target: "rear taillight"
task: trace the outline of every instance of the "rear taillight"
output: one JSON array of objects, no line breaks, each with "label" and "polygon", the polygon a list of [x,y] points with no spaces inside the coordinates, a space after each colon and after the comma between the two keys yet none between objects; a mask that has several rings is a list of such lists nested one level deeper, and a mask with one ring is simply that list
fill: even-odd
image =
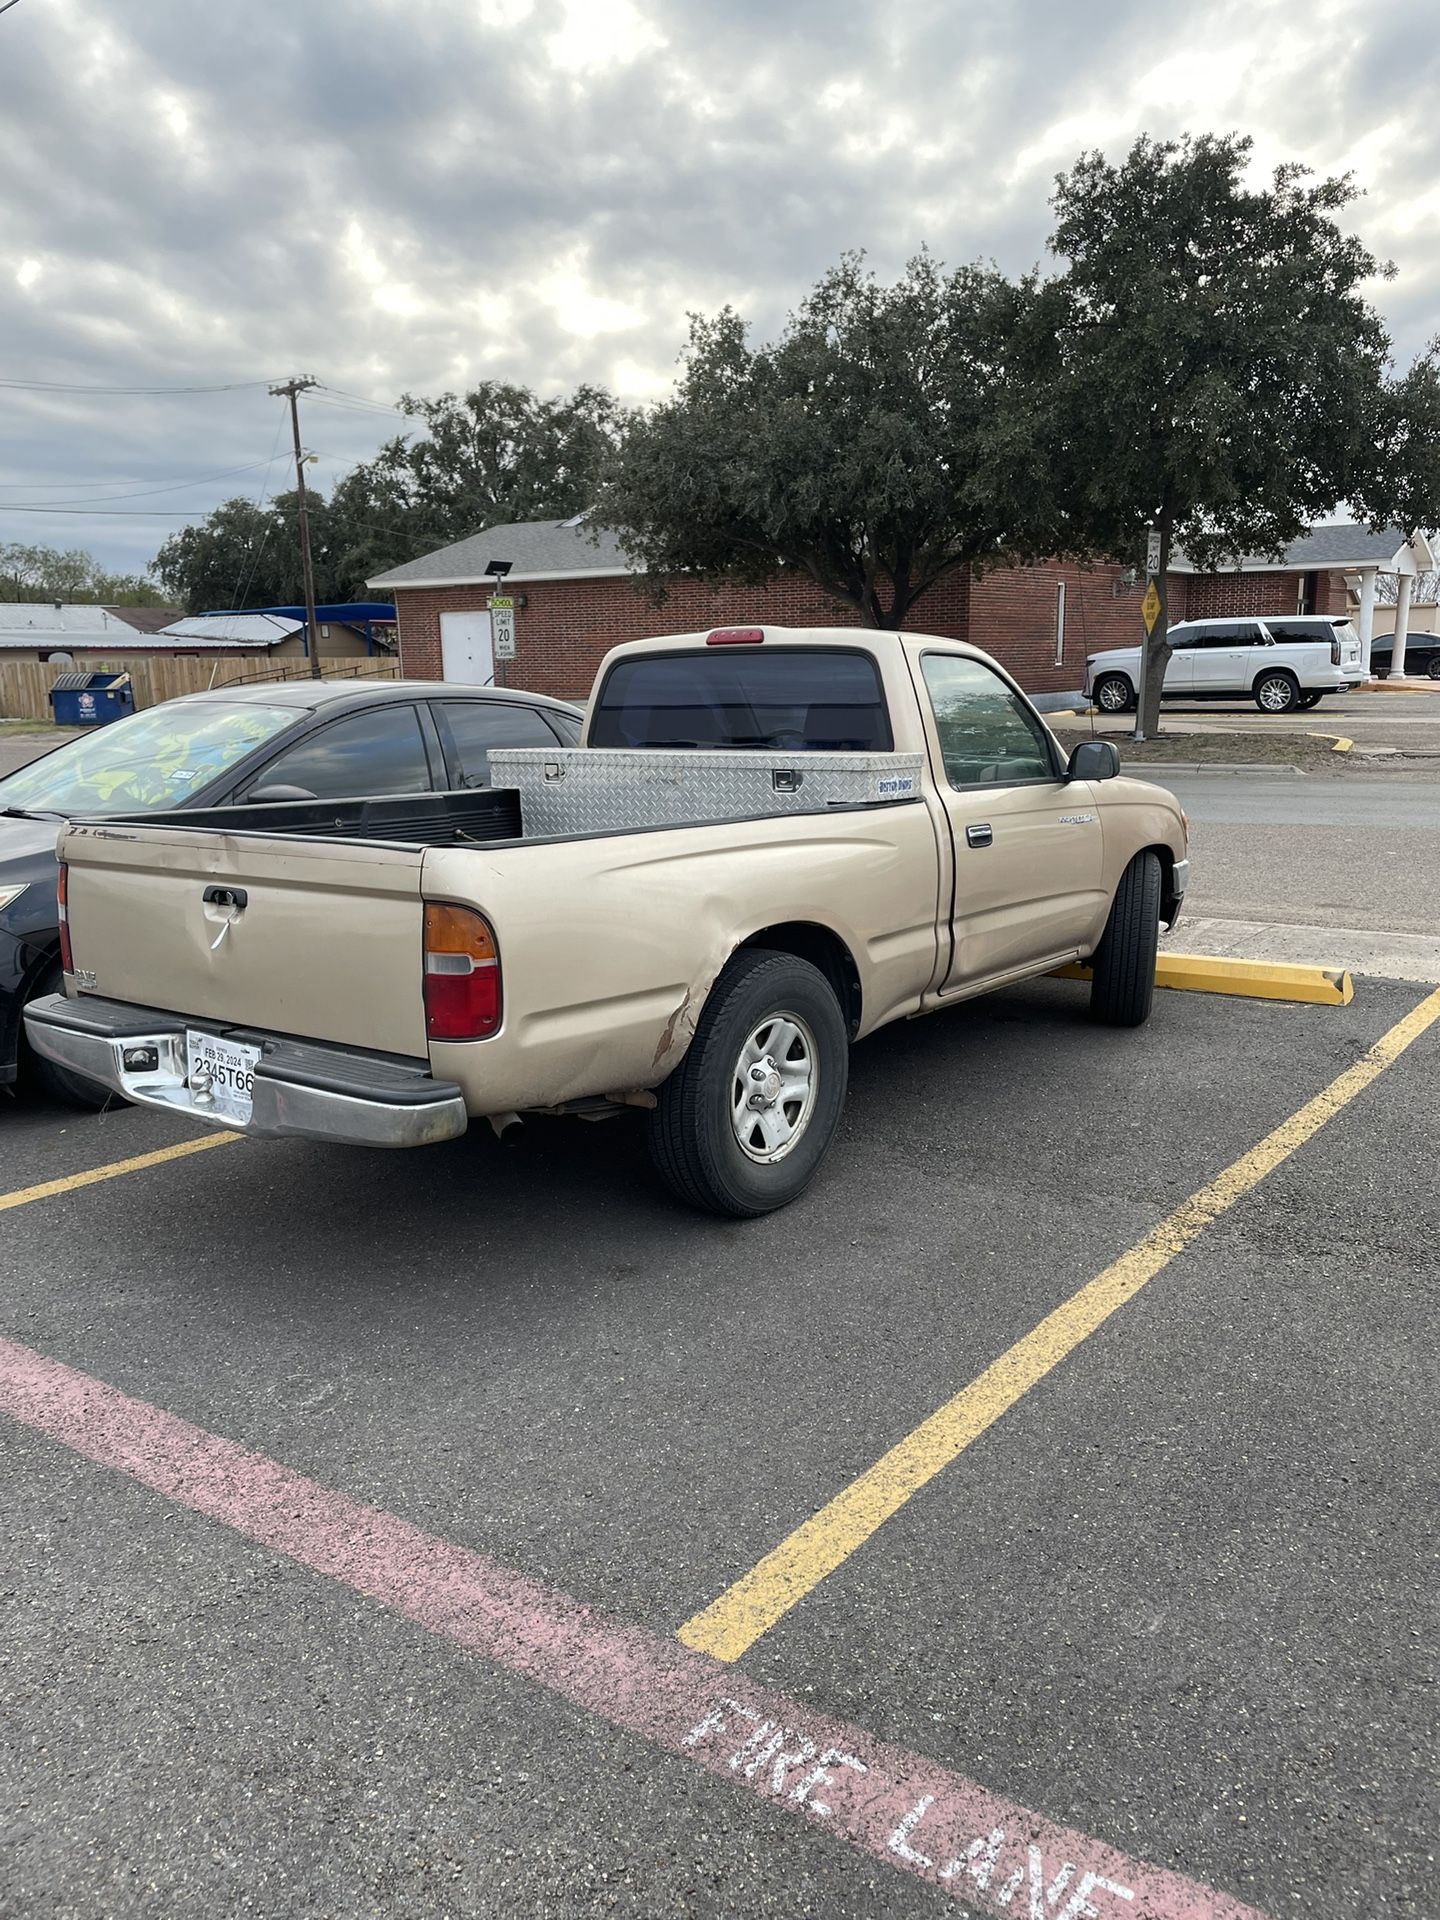
[{"label": "rear taillight", "polygon": [[59,867],[57,889],[61,963],[63,971],[68,974],[74,971],[68,916],[68,866],[62,863]]},{"label": "rear taillight", "polygon": [[427,904],[424,914],[424,994],[428,1037],[435,1040],[474,1040],[497,1032],[501,1015],[501,974],[493,932],[482,916],[470,909],[449,904]]},{"label": "rear taillight", "polygon": [[1331,665],[1340,666],[1342,658],[1341,642],[1338,635],[1332,635],[1331,650]]},{"label": "rear taillight", "polygon": [[706,637],[706,644],[711,646],[724,645],[747,645],[762,644],[764,640],[764,629],[759,627],[712,630]]}]

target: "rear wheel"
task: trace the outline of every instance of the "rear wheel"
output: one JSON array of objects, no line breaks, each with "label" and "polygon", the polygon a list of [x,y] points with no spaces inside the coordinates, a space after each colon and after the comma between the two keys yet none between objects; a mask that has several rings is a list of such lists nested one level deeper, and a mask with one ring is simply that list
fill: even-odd
[{"label": "rear wheel", "polygon": [[707,1001],[688,1052],[660,1091],[649,1129],[650,1154],[663,1179],[680,1198],[700,1209],[741,1218],[756,1217],[790,1203],[814,1178],[838,1125],[847,1085],[849,1041],[844,1015],[828,980],[810,963],[785,953],[756,949],[739,952],[720,976]]},{"label": "rear wheel", "polygon": [[1119,673],[1104,674],[1096,684],[1093,697],[1095,706],[1101,711],[1107,713],[1119,713],[1131,710],[1135,703],[1134,689],[1128,677]]},{"label": "rear wheel", "polygon": [[1433,680],[1440,680],[1440,652],[1429,656],[1426,668],[1427,676]]},{"label": "rear wheel", "polygon": [[1264,713],[1281,714],[1298,709],[1302,699],[1301,691],[1294,675],[1283,669],[1273,669],[1261,674],[1254,683],[1253,693],[1257,707]]},{"label": "rear wheel", "polygon": [[1302,694],[1299,701],[1299,706],[1302,711],[1312,710],[1317,707],[1324,696],[1323,691],[1310,691]]},{"label": "rear wheel", "polygon": [[1092,985],[1090,1007],[1093,1017],[1104,1024],[1120,1027],[1138,1027],[1148,1018],[1153,998],[1161,897],[1161,873],[1159,857],[1151,850],[1135,855],[1122,874],[1099,947],[1092,958]]},{"label": "rear wheel", "polygon": [[[118,1097],[100,1083],[89,1080],[36,1053],[26,1041],[22,1040],[21,1076],[28,1087],[64,1105],[78,1109],[99,1110]],[[62,971],[57,967],[42,977],[30,999],[63,993],[64,985]]]}]

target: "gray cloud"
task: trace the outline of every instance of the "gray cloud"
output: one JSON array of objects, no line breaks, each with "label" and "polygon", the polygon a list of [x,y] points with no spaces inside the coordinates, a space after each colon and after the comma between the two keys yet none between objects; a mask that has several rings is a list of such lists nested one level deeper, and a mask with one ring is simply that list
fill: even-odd
[{"label": "gray cloud", "polygon": [[[685,333],[684,312],[734,302],[766,333],[841,250],[861,245],[887,271],[925,242],[950,261],[989,255],[1016,271],[1043,257],[1053,175],[1086,146],[1118,153],[1139,132],[1247,129],[1265,166],[1296,157],[1321,173],[1352,168],[1365,191],[1354,225],[1399,272],[1375,290],[1404,362],[1440,327],[1440,117],[1429,107],[1439,76],[1429,0],[1342,0],[1321,12],[1269,0],[1075,5],[1072,0],[533,0],[261,0],[222,10],[162,0],[123,13],[92,0],[25,0],[0,20],[8,110],[0,129],[0,378],[161,385],[264,379],[297,370],[384,400],[492,374],[555,390],[589,377],[640,399],[665,388]],[[264,485],[280,407],[257,387],[242,393],[149,400],[0,392],[0,538],[88,545],[116,564],[142,564],[176,520],[118,517],[118,508],[195,509]],[[322,483],[386,437],[386,417],[313,403],[305,416]],[[15,506],[152,485],[254,463],[251,472],[163,497],[113,502],[117,516],[20,514]]]}]

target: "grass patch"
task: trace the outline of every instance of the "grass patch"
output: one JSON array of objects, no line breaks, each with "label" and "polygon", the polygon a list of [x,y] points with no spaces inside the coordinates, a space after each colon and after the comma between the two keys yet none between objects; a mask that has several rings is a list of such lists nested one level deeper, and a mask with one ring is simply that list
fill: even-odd
[{"label": "grass patch", "polygon": [[1122,766],[1142,766],[1148,763],[1278,765],[1295,766],[1305,771],[1344,772],[1351,755],[1334,753],[1330,740],[1311,738],[1304,733],[1283,731],[1200,733],[1164,731],[1159,737],[1136,743],[1129,735],[1106,732],[1093,735],[1088,730],[1071,726],[1056,731],[1067,751],[1091,737],[1112,739],[1120,754]]}]

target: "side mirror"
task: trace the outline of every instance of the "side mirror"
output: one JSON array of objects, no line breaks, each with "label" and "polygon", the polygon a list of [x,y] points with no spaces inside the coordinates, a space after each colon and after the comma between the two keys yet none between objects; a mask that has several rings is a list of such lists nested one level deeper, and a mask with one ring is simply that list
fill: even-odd
[{"label": "side mirror", "polygon": [[297,785],[276,783],[254,787],[245,797],[245,803],[278,803],[316,800],[317,796],[312,792]]},{"label": "side mirror", "polygon": [[1068,762],[1067,778],[1071,780],[1104,780],[1117,776],[1120,771],[1120,758],[1117,748],[1110,740],[1097,740],[1082,741],[1074,749]]}]

